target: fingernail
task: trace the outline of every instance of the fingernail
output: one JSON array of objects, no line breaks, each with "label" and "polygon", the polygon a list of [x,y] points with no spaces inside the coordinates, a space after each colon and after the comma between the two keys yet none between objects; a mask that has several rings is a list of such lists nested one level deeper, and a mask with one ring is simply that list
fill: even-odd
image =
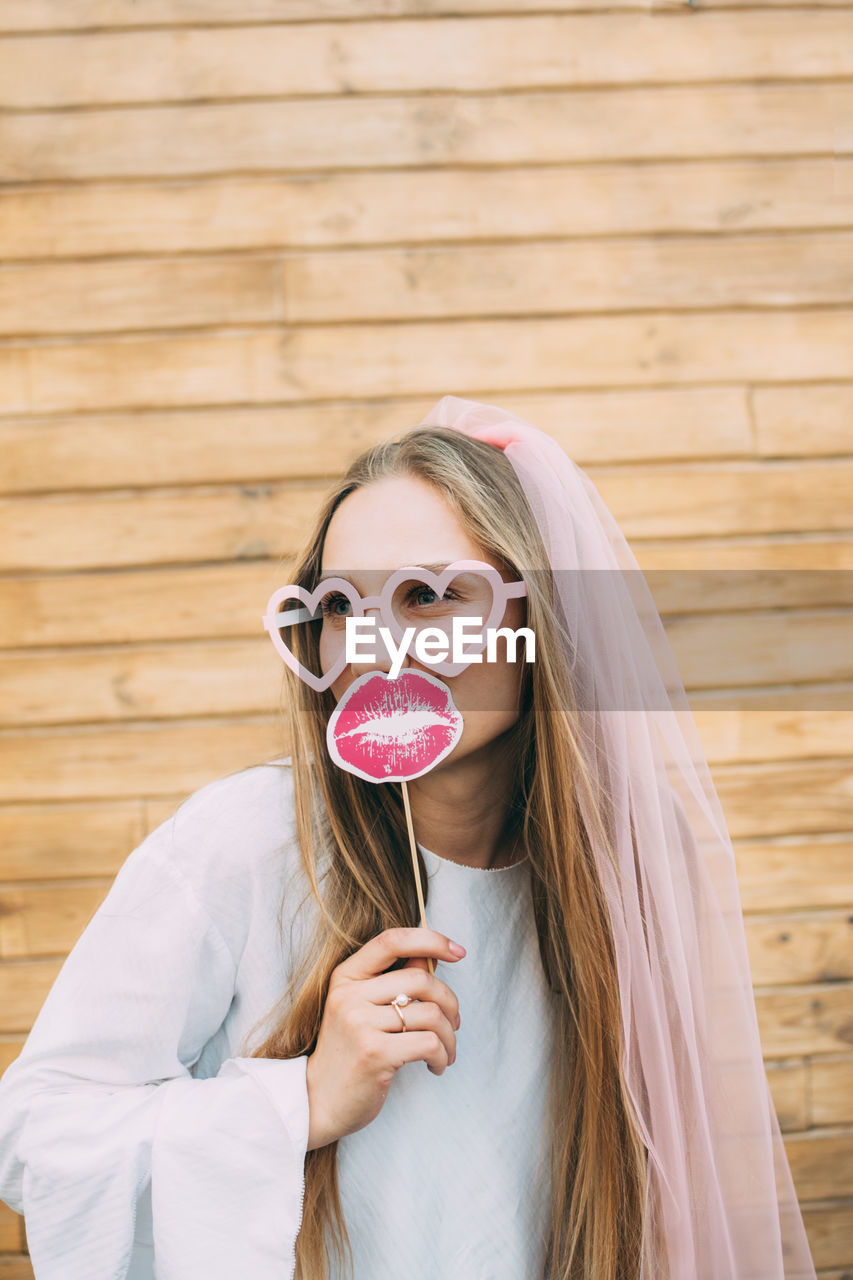
[{"label": "fingernail", "polygon": [[451,941],[449,944],[449,950],[454,954],[460,957],[466,955],[466,949],[461,944]]},{"label": "fingernail", "polygon": [[461,1015],[457,1013],[456,1025],[455,1029],[457,1030],[460,1028],[461,1024]]}]

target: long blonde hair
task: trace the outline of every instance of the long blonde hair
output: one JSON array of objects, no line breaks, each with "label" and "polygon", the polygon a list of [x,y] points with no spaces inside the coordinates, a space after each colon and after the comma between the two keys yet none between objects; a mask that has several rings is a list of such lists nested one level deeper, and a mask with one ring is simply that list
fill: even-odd
[{"label": "long blonde hair", "polygon": [[[326,499],[290,579],[310,590],[319,582],[325,534],[334,512],[350,492],[390,475],[412,475],[430,483],[441,493],[474,540],[514,578],[527,578],[526,623],[536,634],[536,662],[524,665],[520,715],[511,732],[517,770],[506,823],[529,857],[533,908],[543,969],[554,998],[555,1042],[549,1088],[551,1203],[546,1277],[557,1280],[638,1280],[646,1187],[646,1150],[639,1136],[620,1067],[621,1013],[614,950],[605,897],[577,800],[578,788],[590,786],[577,744],[565,636],[552,606],[550,566],[536,523],[511,464],[501,451],[451,428],[421,427],[380,443],[361,454]],[[274,1013],[274,1027],[252,1056],[290,1058],[314,1052],[332,969],[385,927],[420,923],[400,788],[373,785],[337,767],[328,756],[324,729],[336,701],[330,690],[319,694],[287,671],[287,710],[297,832],[304,869],[320,912],[320,922]],[[306,1153],[302,1225],[296,1243],[296,1280],[329,1280],[329,1245],[339,1267],[353,1264],[337,1179],[337,1141]],[[302,661],[317,668],[317,633],[303,638]],[[607,814],[599,808],[600,837],[609,850]],[[429,881],[418,853],[425,894]]]}]

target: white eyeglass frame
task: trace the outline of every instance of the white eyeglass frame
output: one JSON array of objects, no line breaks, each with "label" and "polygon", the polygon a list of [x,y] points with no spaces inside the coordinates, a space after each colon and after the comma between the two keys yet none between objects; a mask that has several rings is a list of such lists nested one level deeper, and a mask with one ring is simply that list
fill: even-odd
[{"label": "white eyeglass frame", "polygon": [[[492,607],[483,624],[482,640],[467,641],[470,656],[465,662],[436,661],[430,663],[430,670],[449,676],[460,674],[486,646],[488,632],[503,619],[509,599],[527,596],[527,585],[523,579],[507,583],[493,565],[473,559],[463,559],[450,563],[440,574],[418,565],[404,566],[394,571],[386,580],[379,594],[362,597],[355,586],[345,578],[334,576],[322,579],[312,592],[293,582],[279,588],[270,596],[262,621],[279,656],[296,675],[317,692],[323,692],[337,680],[347,664],[345,650],[322,676],[317,676],[301,664],[284,642],[279,629],[300,621],[309,621],[314,617],[320,598],[332,590],[339,591],[351,604],[354,617],[363,617],[367,608],[378,607],[383,621],[398,645],[402,642],[404,633],[393,614],[392,605],[394,592],[403,581],[415,580],[431,588],[439,598],[453,578],[464,572],[478,572],[488,579],[492,587]],[[281,604],[288,599],[300,599],[304,607],[280,611]]]}]

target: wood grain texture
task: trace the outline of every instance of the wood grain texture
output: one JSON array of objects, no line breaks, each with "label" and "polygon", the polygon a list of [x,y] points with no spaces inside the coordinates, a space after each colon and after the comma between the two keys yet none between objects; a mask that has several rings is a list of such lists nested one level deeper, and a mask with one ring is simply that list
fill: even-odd
[{"label": "wood grain texture", "polygon": [[798,1197],[808,1201],[830,1197],[853,1196],[853,1128],[839,1127],[818,1132],[786,1135],[785,1144]]},{"label": "wood grain texture", "polygon": [[849,1050],[853,1042],[853,984],[844,982],[836,984],[769,988],[756,988],[755,997],[763,1052],[768,1059],[786,1057],[797,1054],[812,1055],[834,1054]]},{"label": "wood grain texture", "polygon": [[[4,460],[0,491],[7,495],[75,489],[104,489],[325,477],[364,448],[422,421],[433,404],[431,397],[326,404],[216,408],[0,419],[0,445]],[[519,415],[542,423],[578,461],[623,464],[633,461],[745,456],[751,453],[747,388],[709,387],[512,396],[506,405]]]},{"label": "wood grain texture", "polygon": [[[322,18],[344,20],[369,17],[399,18],[412,15],[477,14],[499,11],[521,14],[531,11],[573,12],[590,10],[589,0],[481,0],[363,0],[243,0],[238,7],[233,0],[149,0],[141,11],[133,0],[79,0],[70,11],[63,0],[1,0],[0,5],[0,31],[45,31],[180,25],[213,24],[238,27],[248,22],[294,22]],[[693,21],[703,10],[686,8],[685,0],[609,0],[608,8],[615,11],[678,15]],[[714,0],[715,8],[736,10],[770,8],[801,7],[801,0]],[[849,8],[849,0],[828,0],[827,7]]]},{"label": "wood grain texture", "polygon": [[[545,387],[584,389],[720,383],[849,380],[853,325],[851,308],[802,310],[616,314],[574,317],[462,319],[296,327],[242,331],[103,336],[0,347],[0,395],[9,415],[206,406],[411,394],[438,397],[490,388],[490,396]],[[465,350],[464,373],[458,362]]]},{"label": "wood grain texture", "polygon": [[[803,1216],[815,1264],[819,1268],[841,1267],[846,1268],[846,1260],[853,1256],[853,1198],[841,1199],[807,1203],[803,1205]],[[846,1269],[841,1272],[830,1273],[838,1280],[848,1280],[850,1272]]]},{"label": "wood grain texture", "polygon": [[583,237],[590,242],[612,235],[695,234],[849,228],[853,223],[853,157],[836,154],[832,158],[799,156],[796,162],[770,157],[598,163],[591,166],[510,164],[495,168],[440,168],[285,174],[211,176],[189,182],[151,181],[13,186],[0,190],[0,234],[6,260],[109,257],[155,253],[216,252],[392,244],[420,245],[438,242],[525,241],[538,237]]},{"label": "wood grain texture", "polygon": [[853,1124],[853,1056],[846,1055],[838,1058],[815,1059],[811,1066],[811,1088],[810,1121],[812,1125]]},{"label": "wood grain texture", "polygon": [[[310,483],[281,482],[256,485],[181,488],[139,493],[132,491],[54,496],[50,501],[22,496],[0,501],[0,570],[87,569],[130,565],[293,555],[304,540],[327,487]],[[853,512],[849,500],[853,478],[853,461],[808,460],[791,463],[729,465],[691,469],[673,466],[602,472],[590,467],[587,472],[628,538],[700,537],[727,526],[733,534],[753,535],[853,529]]]},{"label": "wood grain texture", "polygon": [[853,840],[835,836],[796,837],[787,834],[778,838],[759,841],[734,840],[734,850],[742,905],[745,912],[764,909],[848,907],[853,897]]},{"label": "wood grain texture", "polygon": [[[722,80],[820,80],[852,74],[849,15],[828,10],[814,12],[806,25],[799,13],[706,12],[697,23],[663,21],[654,13],[549,14],[359,21],[342,26],[332,22],[256,25],[235,29],[220,28],[93,33],[80,36],[8,37],[0,43],[0,106],[27,109],[179,101],[379,93],[509,91],[525,89],[682,82],[697,84]],[[695,38],[701,22],[703,40]]]},{"label": "wood grain texture", "polygon": [[119,728],[99,725],[0,737],[0,771],[5,775],[0,787],[0,803],[20,801],[111,799],[194,791],[217,776],[254,763],[261,763],[285,754],[280,717],[271,711],[268,715],[217,720],[212,717],[166,724],[132,722]]},{"label": "wood grain texture", "polygon": [[813,84],[725,84],[515,92],[508,112],[505,92],[358,96],[107,108],[62,112],[20,111],[0,119],[0,177],[7,182],[179,176],[326,169],[390,168],[441,164],[484,165],[744,157],[757,156],[850,154],[853,126],[853,87],[842,81],[823,80]]},{"label": "wood grain texture", "polygon": [[612,238],[591,244],[583,241],[416,248],[358,249],[262,256],[151,257],[125,261],[19,264],[0,269],[0,337],[156,329],[210,328],[240,325],[309,324],[493,316],[752,307],[771,308],[845,304],[853,291],[853,235],[825,231],[771,236],[678,236],[659,241]]},{"label": "wood grain texture", "polygon": [[6,804],[0,807],[0,882],[29,881],[48,881],[67,878],[114,876],[130,850],[140,843],[146,833],[144,802],[139,800],[111,802],[100,800],[93,803]]}]

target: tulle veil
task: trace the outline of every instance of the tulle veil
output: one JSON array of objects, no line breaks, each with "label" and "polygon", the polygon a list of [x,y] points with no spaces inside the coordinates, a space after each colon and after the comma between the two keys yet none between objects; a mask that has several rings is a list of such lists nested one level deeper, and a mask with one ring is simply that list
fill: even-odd
[{"label": "tulle veil", "polygon": [[544,541],[554,579],[554,604],[571,644],[565,648],[577,701],[585,763],[613,818],[618,876],[609,858],[597,856],[615,941],[623,1027],[623,1070],[650,1159],[642,1280],[814,1280],[815,1273],[762,1058],[732,844],[686,694],[648,585],[618,525],[589,477],[552,437],[500,407],[445,394],[418,425],[452,427],[503,449],[522,485]]}]

